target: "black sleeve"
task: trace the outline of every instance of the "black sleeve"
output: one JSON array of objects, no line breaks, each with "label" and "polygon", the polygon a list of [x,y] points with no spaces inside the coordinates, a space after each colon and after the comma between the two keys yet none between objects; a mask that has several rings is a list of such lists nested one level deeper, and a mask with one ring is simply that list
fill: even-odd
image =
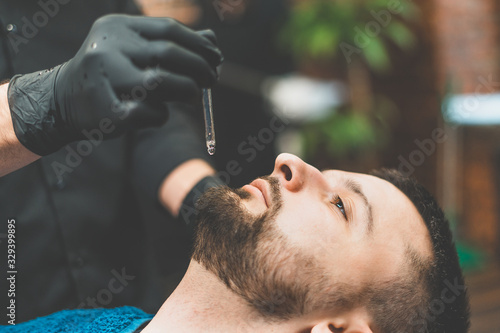
[{"label": "black sleeve", "polygon": [[133,142],[131,161],[132,165],[132,176],[139,187],[146,191],[146,194],[155,200],[158,200],[158,193],[159,187],[167,175],[180,164],[191,159],[202,159],[211,164],[202,136],[201,129],[195,128],[190,119],[187,113],[188,105],[177,103],[169,103],[170,116],[166,124],[160,128],[154,128],[141,130],[136,132]]}]

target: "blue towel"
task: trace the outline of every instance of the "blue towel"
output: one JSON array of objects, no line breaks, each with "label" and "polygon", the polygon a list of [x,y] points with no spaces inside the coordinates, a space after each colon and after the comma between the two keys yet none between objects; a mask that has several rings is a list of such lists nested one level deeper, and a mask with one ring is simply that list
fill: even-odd
[{"label": "blue towel", "polygon": [[65,310],[58,312],[26,322],[15,325],[0,326],[0,332],[13,333],[17,332],[46,333],[73,332],[76,333],[132,333],[142,324],[147,320],[153,319],[153,315],[148,314],[137,308],[126,306],[113,309],[89,309]]}]

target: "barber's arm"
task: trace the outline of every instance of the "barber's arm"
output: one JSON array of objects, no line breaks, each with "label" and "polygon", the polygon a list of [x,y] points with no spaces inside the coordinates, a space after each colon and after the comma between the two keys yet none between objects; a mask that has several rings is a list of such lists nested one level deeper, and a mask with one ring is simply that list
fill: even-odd
[{"label": "barber's arm", "polygon": [[196,213],[194,204],[200,195],[209,188],[222,185],[222,181],[215,177],[215,171],[212,167],[203,137],[203,130],[193,123],[191,117],[202,116],[202,110],[199,106],[196,108],[183,103],[169,103],[170,117],[168,122],[159,129],[143,129],[134,133],[131,159],[132,163],[131,174],[134,183],[141,188],[143,193],[151,199],[159,202],[175,217],[181,222],[192,228],[195,221]]},{"label": "barber's arm", "polygon": [[0,86],[0,157],[0,177],[18,169],[40,158],[40,156],[30,151],[20,143],[15,134],[7,98],[7,94],[8,84],[4,84]]},{"label": "barber's arm", "polygon": [[[200,87],[209,87],[216,82],[216,67],[220,64],[222,57],[214,42],[215,38],[211,32],[197,33],[171,19],[111,15],[99,19],[93,26],[87,38],[74,58],[66,63],[51,69],[30,74],[13,76],[8,87],[2,86],[0,122],[0,175],[6,174],[35,160],[58,150],[70,142],[84,139],[90,131],[99,130],[104,138],[113,138],[133,129],[161,125],[168,119],[168,113],[164,101],[190,102],[200,96]],[[9,123],[9,110],[11,118]]]},{"label": "barber's arm", "polygon": [[215,170],[205,161],[201,159],[192,159],[183,163],[174,169],[165,179],[161,185],[159,191],[159,200],[173,216],[178,216],[183,202],[190,191],[204,178],[215,175]]},{"label": "barber's arm", "polygon": [[178,166],[174,171],[169,174],[160,186],[159,195],[160,202],[165,206],[169,212],[190,229],[194,230],[197,212],[195,208],[196,202],[201,195],[210,188],[226,185],[215,175],[215,170],[205,161],[201,159],[192,159]]}]

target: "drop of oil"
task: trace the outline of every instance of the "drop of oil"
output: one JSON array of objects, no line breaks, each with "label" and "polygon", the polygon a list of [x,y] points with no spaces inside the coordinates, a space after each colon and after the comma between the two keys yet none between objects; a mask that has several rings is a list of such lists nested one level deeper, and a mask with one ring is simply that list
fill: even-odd
[{"label": "drop of oil", "polygon": [[207,148],[207,150],[209,154],[210,155],[214,155],[215,153],[215,146],[211,145]]},{"label": "drop of oil", "polygon": [[97,47],[97,42],[96,44],[95,42],[91,44],[91,48],[94,49]]}]

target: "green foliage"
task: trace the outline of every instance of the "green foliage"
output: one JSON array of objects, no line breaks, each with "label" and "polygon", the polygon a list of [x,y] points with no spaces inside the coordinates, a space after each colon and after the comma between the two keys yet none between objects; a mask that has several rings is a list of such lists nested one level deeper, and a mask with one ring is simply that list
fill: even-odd
[{"label": "green foliage", "polygon": [[302,129],[302,135],[304,150],[308,154],[307,158],[312,159],[320,152],[324,152],[331,156],[340,158],[362,154],[365,152],[380,149],[386,146],[390,139],[389,123],[396,113],[396,108],[394,104],[387,99],[379,96],[374,104],[376,109],[365,112],[360,112],[350,109],[333,110],[332,114],[328,118],[306,124]]},{"label": "green foliage", "polygon": [[[335,60],[346,57],[346,45],[350,51],[355,50],[351,55],[353,59],[360,62],[347,67],[350,61],[344,63],[350,72],[349,85],[361,87],[368,86],[369,75],[358,75],[367,69],[378,72],[388,71],[392,65],[388,50],[393,45],[407,51],[416,43],[416,37],[408,25],[417,19],[418,9],[411,0],[303,0],[295,3],[292,8],[289,19],[283,28],[279,36],[281,44],[290,51],[299,62],[311,63],[316,61],[320,64],[331,63]],[[302,132],[305,151],[310,154],[309,158],[324,153],[340,158],[358,155],[385,147],[389,139],[390,127],[387,123],[395,109],[393,104],[379,96],[367,96],[373,100],[366,103],[350,103],[359,107],[365,107],[369,110],[354,110],[352,106],[333,112],[330,118],[304,125]],[[393,4],[399,5],[396,14]],[[372,92],[364,92],[363,99]]]},{"label": "green foliage", "polygon": [[378,71],[386,71],[390,66],[389,57],[387,52],[383,43],[380,39],[373,38],[368,46],[364,50],[364,57],[369,67]]},{"label": "green foliage", "polygon": [[[296,4],[292,9],[289,20],[285,25],[279,37],[282,45],[291,51],[296,58],[309,60],[322,59],[331,59],[338,56],[342,52],[340,48],[342,44],[357,49],[360,56],[373,71],[384,71],[390,68],[390,61],[387,48],[390,42],[405,50],[416,44],[414,35],[408,27],[408,21],[416,19],[418,11],[416,7],[412,2],[403,0],[399,1],[398,14],[391,12],[391,3],[398,2],[394,0],[306,0]],[[379,22],[375,16],[382,11],[390,15],[387,24]],[[376,34],[366,29],[368,22],[380,28]],[[364,42],[357,43],[360,39],[361,34]]]}]

